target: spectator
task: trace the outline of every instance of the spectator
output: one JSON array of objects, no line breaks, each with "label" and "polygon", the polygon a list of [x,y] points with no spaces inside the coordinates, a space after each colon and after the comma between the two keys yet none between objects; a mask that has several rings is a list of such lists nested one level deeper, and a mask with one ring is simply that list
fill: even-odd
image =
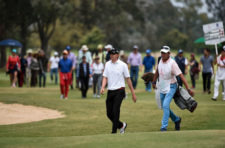
[{"label": "spectator", "polygon": [[26,75],[26,83],[27,87],[29,87],[31,79],[31,71],[30,66],[32,58],[32,53],[33,53],[32,49],[29,49],[27,52],[26,60],[27,60]]},{"label": "spectator", "polygon": [[107,63],[110,59],[110,50],[114,47],[110,44],[109,44],[105,46],[106,52],[106,61]]},{"label": "spectator", "polygon": [[[47,59],[43,50],[40,50],[39,53],[38,57],[39,69],[39,87],[43,87],[41,86],[45,87],[46,83],[46,76],[48,63],[48,59]],[[42,77],[43,79],[43,84],[42,81]]]},{"label": "spectator", "polygon": [[[144,73],[151,72],[153,72],[153,69],[155,65],[155,59],[152,55],[151,57],[151,50],[149,49],[146,50],[146,55],[143,60],[143,61],[142,65],[143,64],[145,68],[144,71]],[[146,83],[146,91],[151,92],[151,83],[150,81],[147,85]]]},{"label": "spectator", "polygon": [[101,63],[105,64],[105,58],[106,56],[103,50],[103,45],[99,44],[97,48],[97,52],[94,57],[94,58],[99,57],[100,64]]},{"label": "spectator", "polygon": [[[183,75],[186,75],[187,73],[188,64],[188,60],[183,56],[183,51],[184,50],[180,49],[178,50],[178,54],[175,58],[175,60],[178,65],[178,66],[180,69]],[[178,85],[182,86],[183,84],[181,79],[178,75],[177,78]]]},{"label": "spectator", "polygon": [[32,58],[31,61],[30,67],[31,71],[31,82],[30,86],[32,87],[36,87],[37,83],[37,77],[40,67],[39,69],[39,64],[37,58],[38,58],[38,54],[36,53],[34,53]]},{"label": "spectator", "polygon": [[82,57],[85,56],[86,58],[86,62],[90,64],[91,66],[92,62],[92,60],[91,53],[87,50],[90,49],[86,46],[88,45],[82,45],[82,46],[79,52],[78,60],[77,75],[77,87],[80,81],[79,80],[79,68],[80,70],[79,66],[81,62],[82,64]]},{"label": "spectator", "polygon": [[12,49],[12,55],[8,57],[8,62],[7,60],[6,69],[7,73],[11,74],[10,75],[10,82],[12,87],[16,87],[17,79],[18,71],[20,71],[21,66],[19,56],[15,53],[17,53],[17,50],[16,49]]},{"label": "spectator", "polygon": [[[222,81],[223,87],[222,92],[225,92],[225,86],[224,88],[225,84],[225,46],[223,46],[223,51],[222,49],[221,56],[220,54],[217,58],[217,61],[216,62],[218,67],[215,78],[214,87],[214,94],[212,100],[216,101],[219,94],[219,91],[220,81]],[[225,101],[225,95],[223,95],[223,101]]]},{"label": "spectator", "polygon": [[142,62],[142,58],[140,53],[138,51],[138,47],[139,46],[135,45],[133,47],[133,52],[129,55],[127,63],[130,65],[130,75],[131,79],[134,89],[136,89],[138,80],[139,66],[141,66]]},{"label": "spectator", "polygon": [[202,65],[202,71],[203,85],[203,89],[204,93],[208,92],[209,95],[211,92],[210,88],[211,86],[211,77],[213,73],[214,75],[214,68],[213,63],[214,59],[213,58],[210,54],[210,50],[206,48],[204,50],[204,54],[201,58],[200,61],[200,65]]},{"label": "spectator", "polygon": [[86,56],[83,56],[82,59],[82,63],[79,64],[79,70],[78,74],[79,76],[79,80],[81,84],[81,86],[82,98],[86,98],[87,97],[87,93],[89,86],[89,77],[91,77],[91,69],[88,62],[86,60]]},{"label": "spectator", "polygon": [[58,68],[60,77],[60,86],[61,94],[60,98],[62,99],[66,99],[67,101],[68,97],[69,89],[69,85],[71,84],[71,80],[72,74],[73,65],[72,61],[68,58],[68,50],[64,50],[63,53],[63,57],[64,58],[60,59]]},{"label": "spectator", "polygon": [[123,50],[120,50],[119,56],[120,54],[120,60],[127,64],[127,59],[128,59]]},{"label": "spectator", "polygon": [[20,56],[21,69],[18,74],[18,80],[19,84],[18,82],[19,86],[19,87],[23,87],[23,86],[25,79],[23,78],[26,78],[26,73],[27,61],[24,57]]},{"label": "spectator", "polygon": [[53,81],[53,75],[55,75],[55,84],[59,83],[58,82],[58,66],[59,60],[60,60],[58,56],[58,52],[54,52],[54,56],[51,57],[49,61],[49,68],[47,69],[51,69],[47,71],[50,71],[50,76],[52,83]]},{"label": "spectator", "polygon": [[73,75],[75,68],[76,70],[76,62],[77,62],[75,54],[71,52],[71,48],[68,44],[68,46],[66,46],[66,51],[67,49],[68,54],[67,58],[71,60],[72,62],[72,75],[70,85],[71,89],[75,88],[73,86],[73,81],[74,73]]},{"label": "spectator", "polygon": [[190,76],[193,90],[196,86],[196,83],[195,82],[198,77],[200,69],[199,71],[199,64],[195,58],[195,56],[193,52],[191,55],[191,58],[189,62],[190,68]]},{"label": "spectator", "polygon": [[[104,67],[103,63],[100,62],[100,58],[98,56],[97,58],[96,56],[95,61],[93,64],[93,89],[94,97],[100,98],[100,92],[102,79],[102,75],[104,68]],[[97,93],[96,90],[96,86],[97,88]]]},{"label": "spectator", "polygon": [[83,51],[79,53],[79,64],[83,62],[83,56],[85,56],[86,57],[86,61],[87,63],[92,64],[92,57],[90,52],[88,50],[90,49],[86,46],[88,45],[83,45],[81,49],[83,49],[80,51]]}]

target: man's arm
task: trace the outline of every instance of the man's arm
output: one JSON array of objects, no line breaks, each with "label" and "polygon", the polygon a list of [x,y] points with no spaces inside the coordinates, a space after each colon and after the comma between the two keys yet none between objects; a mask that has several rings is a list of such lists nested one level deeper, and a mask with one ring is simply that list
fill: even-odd
[{"label": "man's arm", "polygon": [[183,82],[185,87],[188,91],[188,93],[192,96],[194,96],[194,92],[190,89],[186,80],[183,74],[181,73],[182,74],[178,75],[181,79]]},{"label": "man's arm", "polygon": [[159,75],[158,70],[158,68],[157,68],[152,82],[152,86],[155,90],[156,88],[156,81]]},{"label": "man's arm", "polygon": [[107,77],[105,77],[103,76],[102,84],[101,91],[100,90],[101,94],[104,94],[104,90],[107,83]]},{"label": "man's arm", "polygon": [[48,73],[50,71],[51,61],[49,61],[48,66]]},{"label": "man's arm", "polygon": [[137,99],[134,91],[132,83],[130,78],[128,78],[130,77],[126,78],[127,83],[129,87],[132,94],[133,103],[134,101],[135,103]]}]

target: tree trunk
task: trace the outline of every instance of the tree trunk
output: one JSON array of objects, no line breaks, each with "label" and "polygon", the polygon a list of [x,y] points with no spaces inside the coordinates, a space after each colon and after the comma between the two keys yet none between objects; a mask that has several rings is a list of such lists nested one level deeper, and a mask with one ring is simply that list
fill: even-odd
[{"label": "tree trunk", "polygon": [[50,53],[50,51],[48,51],[48,39],[45,38],[47,37],[43,37],[41,40],[41,48],[45,53],[46,57],[49,57]]},{"label": "tree trunk", "polygon": [[26,25],[25,27],[22,23],[21,27],[21,31],[20,35],[22,40],[21,41],[22,45],[21,56],[22,56],[26,55],[27,41],[27,30]]},{"label": "tree trunk", "polygon": [[1,52],[0,51],[1,55],[0,58],[1,56],[0,60],[0,64],[1,62],[0,67],[2,68],[6,66],[6,50],[4,46],[1,46],[0,50]]},{"label": "tree trunk", "polygon": [[[6,50],[4,46],[0,46],[0,67],[3,68],[6,64]],[[4,39],[5,37],[5,29],[4,25],[0,24],[0,41]]]}]

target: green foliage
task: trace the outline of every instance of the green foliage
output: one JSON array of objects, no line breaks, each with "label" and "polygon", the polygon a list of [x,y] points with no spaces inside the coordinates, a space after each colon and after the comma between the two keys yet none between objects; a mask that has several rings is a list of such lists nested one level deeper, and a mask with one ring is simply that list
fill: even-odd
[{"label": "green foliage", "polygon": [[76,24],[66,23],[66,24],[61,22],[60,20],[57,20],[56,26],[56,30],[53,35],[51,39],[50,40],[50,47],[54,49],[54,50],[61,51],[67,46],[65,45],[69,45],[73,48],[78,49],[80,46],[81,38],[82,38],[84,34],[83,29],[84,31],[84,28],[82,24],[74,23]]},{"label": "green foliage", "polygon": [[187,35],[183,33],[182,34],[179,30],[175,29],[173,29],[167,33],[164,37],[164,43],[171,46],[171,48],[176,49],[178,48],[185,49],[185,48],[187,44],[189,39]]},{"label": "green foliage", "polygon": [[91,49],[89,50],[93,50],[97,48],[98,44],[101,44],[99,43],[103,44],[104,42],[105,36],[101,30],[99,28],[95,27],[91,29],[90,32],[89,32],[85,35],[82,37],[81,44],[85,44],[89,46],[88,47]]}]

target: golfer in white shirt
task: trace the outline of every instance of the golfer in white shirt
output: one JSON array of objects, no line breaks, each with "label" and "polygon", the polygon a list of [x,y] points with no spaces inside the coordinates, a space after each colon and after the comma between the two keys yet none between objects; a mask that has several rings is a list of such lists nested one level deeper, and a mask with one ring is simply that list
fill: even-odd
[{"label": "golfer in white shirt", "polygon": [[112,49],[110,52],[110,58],[111,60],[106,63],[105,68],[103,74],[103,80],[101,90],[101,95],[102,93],[103,95],[106,84],[108,84],[108,90],[106,102],[106,106],[107,114],[108,118],[112,121],[112,133],[116,133],[118,128],[119,130],[120,128],[120,133],[124,133],[127,126],[128,125],[124,122],[119,121],[120,113],[120,107],[123,100],[125,96],[125,78],[131,91],[133,101],[136,102],[136,95],[135,95],[131,80],[130,79],[130,75],[128,69],[127,64],[126,64],[118,59],[119,57],[119,51],[116,49]]}]

